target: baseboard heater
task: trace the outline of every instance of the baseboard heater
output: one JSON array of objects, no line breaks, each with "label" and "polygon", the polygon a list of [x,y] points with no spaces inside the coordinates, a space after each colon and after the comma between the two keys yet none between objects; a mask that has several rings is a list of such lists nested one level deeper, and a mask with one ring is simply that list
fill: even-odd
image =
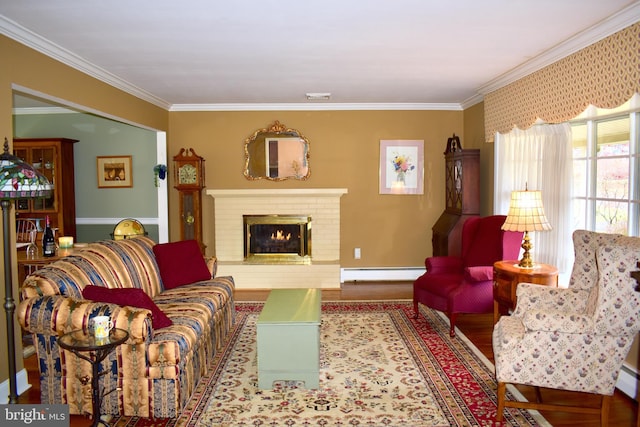
[{"label": "baseboard heater", "polygon": [[414,281],[416,278],[425,273],[425,267],[395,267],[391,268],[387,268],[341,268],[341,283],[356,281]]},{"label": "baseboard heater", "polygon": [[635,399],[638,394],[638,392],[640,385],[640,376],[638,372],[637,368],[632,367],[628,362],[624,362],[617,381],[616,387],[622,392],[633,399]]}]

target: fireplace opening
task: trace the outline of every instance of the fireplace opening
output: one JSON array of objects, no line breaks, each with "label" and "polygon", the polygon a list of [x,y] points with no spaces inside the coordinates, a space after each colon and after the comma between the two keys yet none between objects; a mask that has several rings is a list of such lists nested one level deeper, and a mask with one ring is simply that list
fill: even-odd
[{"label": "fireplace opening", "polygon": [[244,229],[244,250],[245,262],[254,263],[277,264],[308,264],[311,260],[311,217],[296,215],[243,215]]}]

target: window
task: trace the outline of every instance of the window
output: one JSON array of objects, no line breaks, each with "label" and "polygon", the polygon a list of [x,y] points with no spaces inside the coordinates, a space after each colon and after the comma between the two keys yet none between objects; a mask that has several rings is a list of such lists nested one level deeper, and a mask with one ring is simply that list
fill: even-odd
[{"label": "window", "polygon": [[572,123],[573,165],[573,228],[639,236],[640,190],[640,158],[638,138],[638,125],[640,113],[636,112],[629,113],[628,103],[625,114],[611,110],[606,111],[607,115],[603,117],[603,110],[590,109]]}]

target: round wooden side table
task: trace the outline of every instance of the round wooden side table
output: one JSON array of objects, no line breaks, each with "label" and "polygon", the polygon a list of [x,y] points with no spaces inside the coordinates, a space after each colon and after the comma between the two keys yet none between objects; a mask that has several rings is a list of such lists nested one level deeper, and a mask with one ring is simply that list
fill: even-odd
[{"label": "round wooden side table", "polygon": [[115,328],[110,331],[109,337],[103,338],[96,338],[93,334],[88,334],[81,330],[75,330],[63,335],[58,338],[58,343],[61,347],[70,351],[79,357],[89,362],[92,367],[92,376],[91,380],[93,421],[92,427],[97,427],[100,423],[105,424],[101,419],[101,409],[102,397],[114,390],[103,393],[100,392],[99,377],[100,377],[99,368],[101,362],[119,345],[125,342],[129,338],[129,333],[123,329]]},{"label": "round wooden side table", "polygon": [[499,317],[514,310],[517,302],[516,295],[516,290],[518,283],[524,282],[538,284],[548,286],[557,286],[558,282],[558,268],[547,264],[538,263],[532,268],[519,268],[517,260],[504,260],[494,263],[493,291],[494,301],[494,324],[498,321]]}]

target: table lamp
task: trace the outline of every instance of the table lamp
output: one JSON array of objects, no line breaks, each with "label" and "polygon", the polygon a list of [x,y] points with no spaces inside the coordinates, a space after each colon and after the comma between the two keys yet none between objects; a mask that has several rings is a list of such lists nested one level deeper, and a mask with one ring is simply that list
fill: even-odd
[{"label": "table lamp", "polygon": [[534,263],[530,254],[532,247],[528,233],[531,231],[546,231],[552,228],[547,219],[544,211],[541,193],[540,191],[530,191],[527,189],[524,191],[512,191],[511,196],[510,205],[507,217],[502,227],[502,230],[520,232],[524,232],[524,236],[522,246],[524,252],[522,257],[518,264],[519,268],[534,268]]},{"label": "table lamp", "polygon": [[47,179],[32,166],[13,155],[9,153],[9,145],[6,137],[4,143],[4,151],[0,156],[0,204],[2,211],[3,233],[4,267],[5,295],[5,302],[4,306],[6,314],[8,361],[9,365],[9,403],[18,403],[18,398],[16,380],[16,370],[14,324],[13,318],[15,307],[13,296],[12,281],[10,213],[11,203],[17,199],[47,197],[51,194],[52,186]]}]

